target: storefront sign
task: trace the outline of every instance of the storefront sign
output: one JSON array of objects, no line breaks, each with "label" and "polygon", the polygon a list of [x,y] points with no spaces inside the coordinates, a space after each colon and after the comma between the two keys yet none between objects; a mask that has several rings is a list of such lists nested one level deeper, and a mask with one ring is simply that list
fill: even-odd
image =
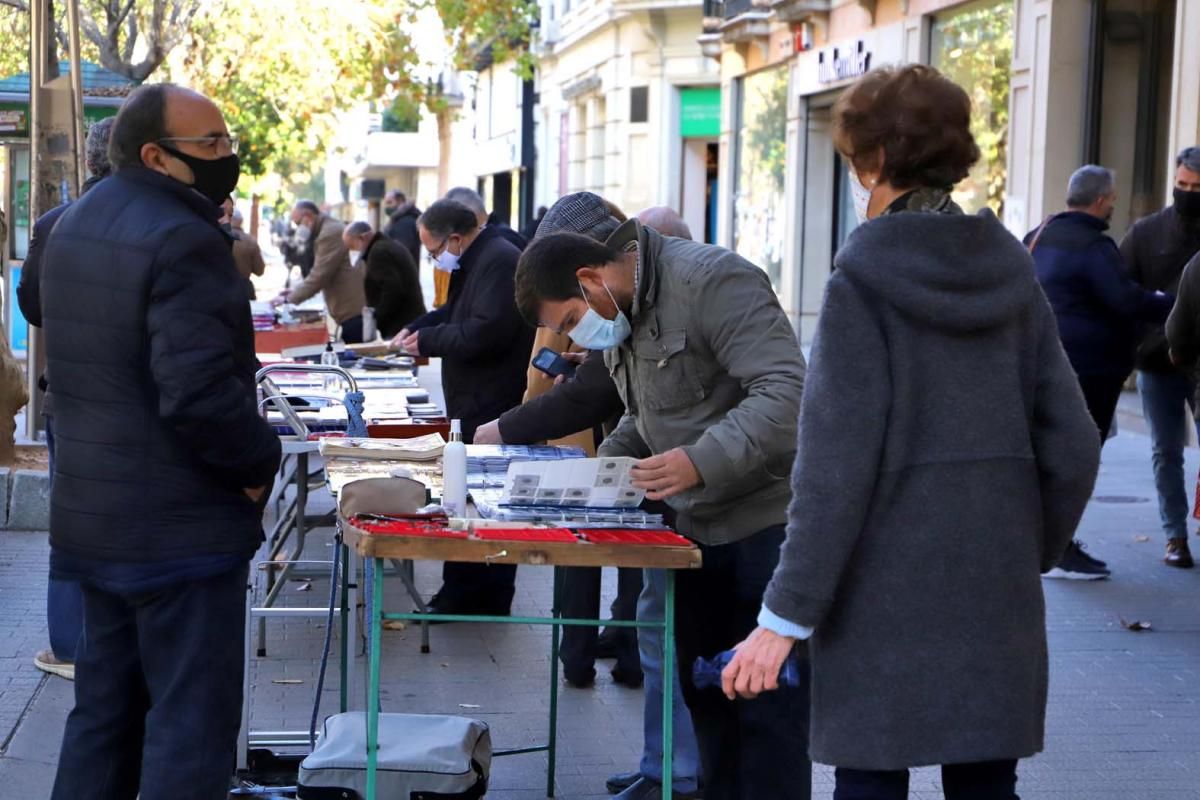
[{"label": "storefront sign", "polygon": [[680,90],[680,135],[684,138],[718,138],[721,131],[721,87],[689,87]]},{"label": "storefront sign", "polygon": [[836,47],[820,51],[818,55],[818,81],[822,84],[830,84],[861,77],[870,71],[872,54],[867,50],[863,41],[859,40],[853,50],[848,51],[843,48]]},{"label": "storefront sign", "polygon": [[5,108],[0,110],[0,132],[5,133],[16,133],[27,134],[27,129],[26,112],[22,109]]}]

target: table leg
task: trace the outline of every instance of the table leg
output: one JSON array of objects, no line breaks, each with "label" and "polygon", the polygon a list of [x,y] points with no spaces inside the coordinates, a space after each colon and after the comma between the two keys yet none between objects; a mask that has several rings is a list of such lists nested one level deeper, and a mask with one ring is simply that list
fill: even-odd
[{"label": "table leg", "polygon": [[350,549],[343,544],[340,530],[333,546],[341,549],[341,565],[340,574],[334,577],[340,581],[340,651],[340,712],[345,713],[348,709],[349,687],[349,672],[351,665],[349,624],[350,616],[348,607],[349,599]]},{"label": "table leg", "polygon": [[[558,675],[561,626],[551,624],[551,676],[548,747],[547,797],[555,797],[557,740],[557,725],[559,684]],[[555,566],[554,571],[551,617],[561,619],[562,575],[561,568]]]},{"label": "table leg", "polygon": [[673,789],[673,705],[675,666],[675,570],[667,569],[666,574],[666,586],[662,665],[663,687],[663,718],[662,729],[663,751],[663,778],[664,796],[670,796],[669,792]]},{"label": "table leg", "polygon": [[383,606],[383,584],[381,572],[383,565],[382,559],[372,559],[369,568],[374,574],[371,578],[372,606],[369,616],[370,644],[367,719],[367,757],[366,800],[377,800],[376,790],[378,750],[381,647],[381,637]]}]

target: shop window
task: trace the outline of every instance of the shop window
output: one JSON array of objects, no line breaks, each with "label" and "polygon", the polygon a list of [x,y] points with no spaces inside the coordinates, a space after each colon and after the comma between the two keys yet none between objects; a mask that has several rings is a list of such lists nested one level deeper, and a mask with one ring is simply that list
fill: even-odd
[{"label": "shop window", "polygon": [[967,178],[955,189],[954,198],[968,213],[989,207],[1002,219],[1007,176],[1007,154],[1009,127],[1009,97],[1013,48],[1013,5],[1011,1],[985,0],[964,6],[934,19],[930,42],[930,63],[965,89],[972,99],[971,128],[982,156]]},{"label": "shop window", "polygon": [[733,242],[736,252],[767,271],[777,292],[780,288],[786,227],[785,212],[785,183],[788,69],[780,66],[743,77],[738,81],[737,106],[738,119],[735,182],[733,196]]},{"label": "shop window", "polygon": [[835,152],[833,156],[836,177],[835,196],[835,223],[833,256],[845,244],[851,233],[859,225],[854,205],[849,166],[845,160]]},{"label": "shop window", "polygon": [[630,123],[644,123],[648,121],[648,86],[631,87],[630,94]]}]

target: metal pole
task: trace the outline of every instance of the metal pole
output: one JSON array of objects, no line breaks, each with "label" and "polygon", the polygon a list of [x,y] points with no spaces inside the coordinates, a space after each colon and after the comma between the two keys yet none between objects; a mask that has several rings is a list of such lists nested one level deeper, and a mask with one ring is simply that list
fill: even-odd
[{"label": "metal pole", "polygon": [[[48,110],[48,94],[45,88],[47,64],[47,25],[53,25],[53,18],[49,11],[51,0],[34,0],[30,4],[30,117],[28,125],[30,153],[29,186],[29,229],[32,233],[34,223],[49,207],[46,195],[42,190],[45,160],[43,129]],[[43,398],[37,382],[42,372],[44,338],[40,329],[30,326],[26,359],[26,373],[29,401],[26,410],[26,437],[36,441],[41,425]],[[8,335],[11,313],[9,302],[4,302],[4,336]],[[5,273],[6,285],[12,278],[11,271]]]},{"label": "metal pole", "polygon": [[83,89],[81,71],[79,5],[79,0],[66,0],[67,4],[70,51],[69,56],[69,63],[74,114],[75,118],[73,128],[76,147],[76,171],[77,191],[81,193],[86,174],[85,135],[85,123],[83,107]]}]

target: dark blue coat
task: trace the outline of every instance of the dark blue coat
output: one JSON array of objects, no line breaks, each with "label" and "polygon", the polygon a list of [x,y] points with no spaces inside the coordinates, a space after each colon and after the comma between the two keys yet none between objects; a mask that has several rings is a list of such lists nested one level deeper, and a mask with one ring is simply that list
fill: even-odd
[{"label": "dark blue coat", "polygon": [[[1038,238],[1033,253],[1037,277],[1055,313],[1063,346],[1077,374],[1125,376],[1132,370],[1140,323],[1161,324],[1170,312],[1174,298],[1160,292],[1147,291],[1126,276],[1120,252],[1111,238],[1106,235],[1107,223],[1084,212],[1066,212],[1051,219]],[[1032,233],[1026,237],[1027,245],[1036,234]]]},{"label": "dark blue coat", "polygon": [[55,414],[56,468],[51,500],[51,545],[57,551],[84,558],[122,562],[153,562],[223,554],[252,554],[262,537],[259,511],[242,489],[269,484],[280,460],[280,443],[256,409],[254,379],[256,364],[249,310],[227,239],[218,226],[218,210],[207,199],[177,181],[143,168],[126,168],[96,186],[64,212],[48,240],[42,266],[41,301]]},{"label": "dark blue coat", "polygon": [[530,359],[535,330],[526,324],[518,312],[515,300],[514,277],[520,253],[501,229],[487,225],[459,260],[460,268],[452,274],[447,303],[406,326],[411,332],[419,331],[420,355],[441,357],[443,391],[448,415],[461,420],[464,441],[470,442],[477,427],[498,418],[501,414],[520,404],[526,388],[526,372]]}]

